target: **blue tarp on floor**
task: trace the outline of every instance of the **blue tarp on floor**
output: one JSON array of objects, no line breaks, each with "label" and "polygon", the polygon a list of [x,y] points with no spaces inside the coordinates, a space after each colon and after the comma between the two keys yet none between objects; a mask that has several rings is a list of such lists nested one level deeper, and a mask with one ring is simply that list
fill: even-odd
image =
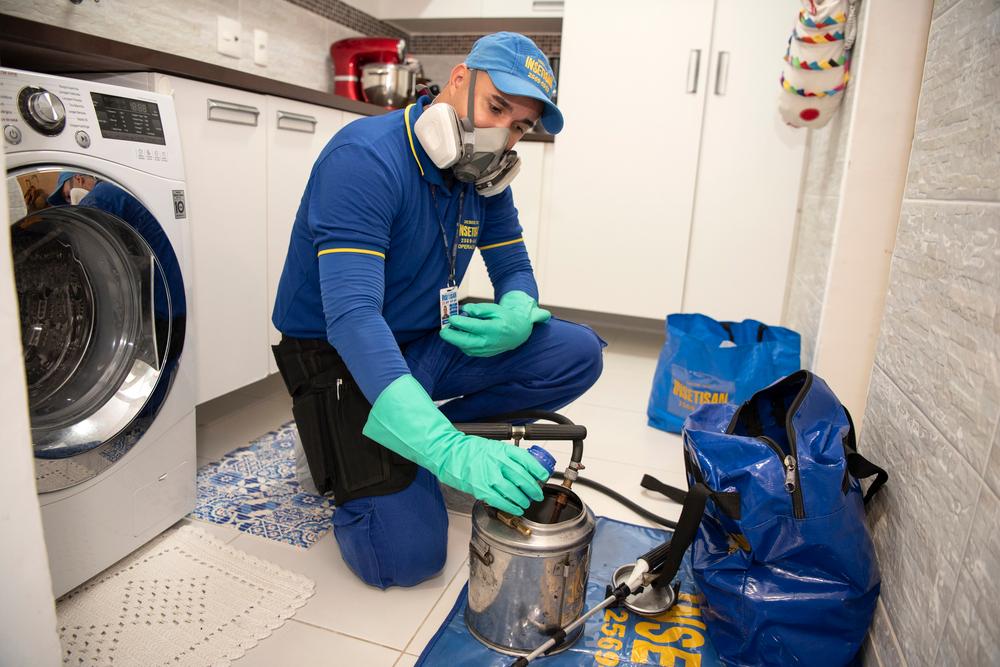
[{"label": "blue tarp on floor", "polygon": [[[541,658],[532,663],[540,666],[561,667],[584,665],[601,665],[607,667],[627,667],[650,665],[685,667],[714,667],[722,665],[707,636],[701,608],[703,600],[693,581],[688,557],[678,575],[680,583],[680,600],[674,608],[655,618],[641,617],[623,608],[605,610],[588,620],[581,638],[567,651],[553,656]],[[670,532],[597,517],[586,601],[587,609],[605,599],[605,588],[617,566],[630,562],[667,538]],[[473,637],[466,627],[463,614],[466,606],[467,586],[461,593],[446,621],[426,647],[417,663],[417,667],[506,667],[515,659],[489,649]]]}]

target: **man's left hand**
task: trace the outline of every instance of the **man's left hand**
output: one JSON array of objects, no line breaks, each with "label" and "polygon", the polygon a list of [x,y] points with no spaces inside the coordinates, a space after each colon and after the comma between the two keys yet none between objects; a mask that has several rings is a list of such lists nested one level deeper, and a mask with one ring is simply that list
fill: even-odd
[{"label": "man's left hand", "polygon": [[512,291],[504,295],[498,304],[490,303],[475,303],[464,307],[463,312],[467,314],[451,316],[447,327],[441,330],[440,334],[443,339],[459,348],[467,355],[477,357],[489,357],[517,348],[530,337],[534,324],[545,322],[550,319],[552,313],[538,307],[534,299],[523,291]]}]

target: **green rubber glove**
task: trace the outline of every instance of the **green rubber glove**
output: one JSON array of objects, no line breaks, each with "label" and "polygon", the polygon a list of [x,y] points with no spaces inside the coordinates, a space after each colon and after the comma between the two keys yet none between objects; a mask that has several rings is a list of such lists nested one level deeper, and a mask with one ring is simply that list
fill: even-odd
[{"label": "green rubber glove", "polygon": [[454,315],[450,317],[448,326],[439,331],[442,339],[458,347],[467,355],[477,357],[489,357],[517,348],[530,337],[534,324],[545,322],[550,319],[552,313],[538,307],[536,301],[527,293],[520,291],[512,291],[503,295],[499,303],[476,303],[465,306],[463,310],[470,316]]},{"label": "green rubber glove", "polygon": [[525,450],[509,444],[464,434],[457,430],[436,407],[430,397],[412,375],[404,375],[392,382],[376,399],[363,431],[364,435],[425,468],[446,484],[469,493],[497,509],[519,516],[532,500],[540,501],[543,497],[539,482],[548,479],[548,471]]}]

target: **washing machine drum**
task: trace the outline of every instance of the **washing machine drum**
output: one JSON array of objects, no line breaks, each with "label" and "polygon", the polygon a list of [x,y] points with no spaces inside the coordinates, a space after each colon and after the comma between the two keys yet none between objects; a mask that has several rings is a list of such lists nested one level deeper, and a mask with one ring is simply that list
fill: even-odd
[{"label": "washing machine drum", "polygon": [[183,346],[185,315],[183,284],[175,254],[158,221],[131,193],[106,179],[75,171],[87,193],[77,205],[49,205],[49,197],[37,197],[40,182],[58,182],[60,169],[33,169],[8,176],[8,192],[21,192],[21,200],[11,198],[11,238],[38,489],[43,493],[78,484],[103,472],[128,452],[146,431],[165,400]]}]

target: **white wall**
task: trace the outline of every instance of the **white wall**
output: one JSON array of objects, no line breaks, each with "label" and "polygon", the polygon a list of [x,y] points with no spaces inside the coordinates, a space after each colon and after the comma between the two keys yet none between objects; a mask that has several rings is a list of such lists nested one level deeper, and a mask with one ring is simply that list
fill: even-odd
[{"label": "white wall", "polygon": [[[57,634],[54,602],[35,483],[27,406],[27,400],[17,301],[14,286],[7,206],[0,208],[0,346],[0,422],[3,426],[4,463],[0,467],[0,535],[4,535],[0,552],[0,666],[59,665],[61,651]],[[0,150],[0,173],[6,174],[4,155]],[[0,185],[0,194],[6,193],[6,183]]]},{"label": "white wall", "polygon": [[[130,0],[86,0],[77,6],[66,0],[0,0],[0,13],[16,16],[177,55],[326,92],[333,90],[329,47],[332,42],[361,33],[292,3],[275,0],[172,0],[168,3]],[[219,15],[238,20],[241,24],[241,58],[233,58],[217,53],[217,19]],[[268,31],[269,63],[267,67],[255,66],[252,56],[254,28]]]},{"label": "white wall", "polygon": [[827,127],[812,131],[801,196],[796,261],[783,322],[803,334],[803,365],[824,378],[851,412],[861,430],[888,281],[890,261],[895,240],[915,121],[933,0],[913,0],[902,13],[898,1],[871,0],[862,4],[852,77],[842,109]]},{"label": "white wall", "polygon": [[911,148],[933,4],[933,0],[913,0],[901,14],[897,2],[865,2],[864,61],[852,84],[855,88],[854,107],[830,262],[829,274],[812,369],[825,379],[857,418],[858,429],[862,428],[869,383],[888,284],[890,261],[895,240]]}]

